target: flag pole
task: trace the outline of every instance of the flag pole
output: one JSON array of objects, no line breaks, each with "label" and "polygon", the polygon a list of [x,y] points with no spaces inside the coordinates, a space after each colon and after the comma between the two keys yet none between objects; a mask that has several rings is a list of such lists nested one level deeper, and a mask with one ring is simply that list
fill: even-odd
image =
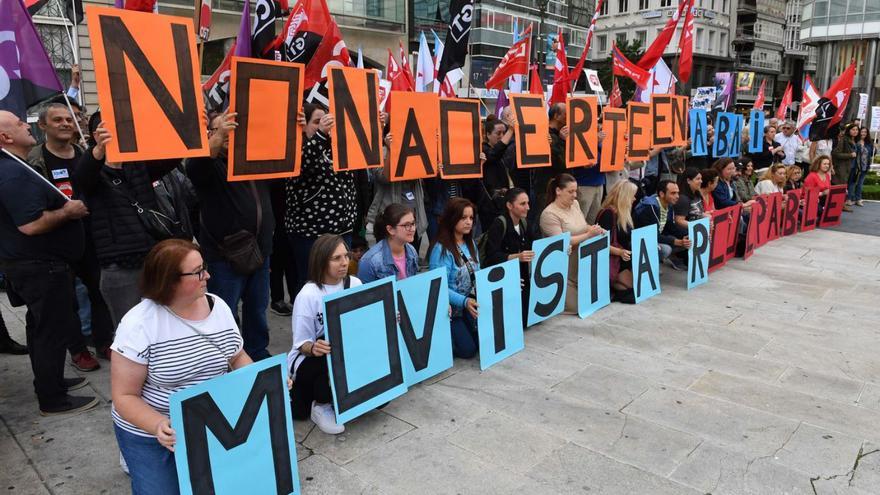
[{"label": "flag pole", "polygon": [[87,143],[84,136],[82,129],[74,111],[73,110],[72,105],[68,96],[66,92],[62,94],[73,119],[78,132],[80,136],[80,144],[85,148],[87,148]]},{"label": "flag pole", "polygon": [[31,173],[38,177],[47,184],[67,201],[71,199],[53,184],[45,177],[31,166],[14,154],[5,149],[0,148],[0,152],[4,153],[16,161]]}]

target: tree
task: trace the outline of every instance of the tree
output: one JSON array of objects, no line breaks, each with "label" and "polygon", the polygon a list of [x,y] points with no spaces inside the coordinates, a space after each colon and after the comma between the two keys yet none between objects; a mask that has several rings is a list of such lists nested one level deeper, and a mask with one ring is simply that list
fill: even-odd
[{"label": "tree", "polygon": [[[605,61],[598,64],[597,71],[603,88],[605,89],[606,93],[610,93],[613,83],[612,60],[609,53],[609,58]],[[640,59],[643,54],[643,49],[639,40],[631,40],[618,45],[622,53],[631,61],[635,63]],[[624,103],[630,100],[633,96],[636,88],[635,82],[626,77],[618,77],[618,84],[621,94],[621,99]]]}]

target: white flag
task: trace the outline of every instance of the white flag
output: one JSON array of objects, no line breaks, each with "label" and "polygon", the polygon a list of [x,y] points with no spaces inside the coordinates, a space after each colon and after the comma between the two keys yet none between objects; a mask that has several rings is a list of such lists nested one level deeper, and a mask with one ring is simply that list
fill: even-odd
[{"label": "white flag", "polygon": [[364,67],[362,49],[359,45],[358,50],[357,68],[363,69]]},{"label": "white flag", "polygon": [[420,34],[419,47],[416,64],[415,92],[423,92],[427,91],[427,85],[434,81],[434,65],[425,35],[422,31]]}]

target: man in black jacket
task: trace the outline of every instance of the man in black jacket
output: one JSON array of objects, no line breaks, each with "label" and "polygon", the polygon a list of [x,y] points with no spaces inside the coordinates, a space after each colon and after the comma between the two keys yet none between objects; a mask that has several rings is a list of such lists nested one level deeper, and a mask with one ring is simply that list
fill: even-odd
[{"label": "man in black jacket", "polygon": [[63,375],[65,354],[70,335],[80,330],[80,322],[74,311],[75,301],[72,265],[83,255],[84,235],[81,219],[90,213],[83,202],[68,199],[32,170],[25,161],[29,151],[36,143],[27,124],[10,112],[0,111],[0,192],[0,268],[7,276],[12,288],[28,308],[27,342],[34,376],[34,385],[41,413],[45,415],[67,413],[93,408],[98,402],[98,398],[69,396],[67,390],[82,387],[87,381],[83,378],[65,379]]},{"label": "man in black jacket", "polygon": [[637,227],[644,227],[650,225],[656,225],[658,229],[658,241],[660,259],[670,265],[676,270],[683,270],[687,268],[685,262],[677,257],[669,255],[689,249],[691,244],[685,232],[675,224],[673,207],[679,201],[679,189],[677,183],[667,180],[662,180],[658,183],[657,194],[643,198],[635,208],[635,223]]}]

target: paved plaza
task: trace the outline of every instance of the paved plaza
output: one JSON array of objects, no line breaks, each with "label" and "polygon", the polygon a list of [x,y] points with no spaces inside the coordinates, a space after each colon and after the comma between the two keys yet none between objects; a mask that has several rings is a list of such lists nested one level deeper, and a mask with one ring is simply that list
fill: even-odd
[{"label": "paved plaza", "polygon": [[[880,492],[880,280],[880,206],[874,203],[845,216],[841,229],[814,231],[779,240],[759,249],[747,263],[738,258],[710,276],[709,283],[688,293],[684,274],[664,268],[661,294],[637,306],[612,304],[586,320],[561,315],[526,331],[526,349],[483,373],[476,362],[456,360],[454,368],[414,388],[388,405],[349,424],[343,436],[325,436],[309,422],[296,422],[300,476],[303,494],[652,494],[868,494]],[[130,481],[120,470],[110,414],[109,365],[86,375],[103,402],[98,408],[72,416],[42,418],[38,414],[28,357],[1,355],[0,366],[0,489],[9,494],[128,494]],[[290,342],[290,319],[271,315],[272,351],[287,352]],[[23,310],[10,308],[6,296],[0,294],[0,306],[14,338],[23,342]]]}]

